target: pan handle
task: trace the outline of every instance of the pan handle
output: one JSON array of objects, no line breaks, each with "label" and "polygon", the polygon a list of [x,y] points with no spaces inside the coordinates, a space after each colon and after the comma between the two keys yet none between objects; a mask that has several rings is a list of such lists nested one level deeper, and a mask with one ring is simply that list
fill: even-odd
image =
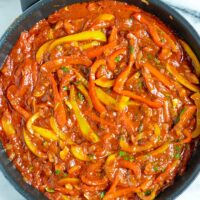
[{"label": "pan handle", "polygon": [[21,4],[22,11],[24,11],[35,3],[41,0],[20,0]]}]

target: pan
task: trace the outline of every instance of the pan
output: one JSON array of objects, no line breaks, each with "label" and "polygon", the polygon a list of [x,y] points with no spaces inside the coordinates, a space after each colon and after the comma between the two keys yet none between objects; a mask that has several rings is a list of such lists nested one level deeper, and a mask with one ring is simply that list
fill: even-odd
[{"label": "pan", "polygon": [[[47,17],[55,11],[67,5],[75,3],[84,2],[89,1],[87,0],[21,0],[22,8],[23,12],[10,26],[4,34],[0,40],[0,67],[2,65],[13,46],[19,38],[21,32],[29,29],[37,22],[42,19]],[[196,54],[200,61],[200,39],[198,35],[192,26],[172,8],[162,2],[158,0],[141,1],[139,0],[123,0],[123,2],[127,2],[129,4],[133,4],[155,15],[159,18],[173,30],[175,31],[177,35],[188,43]],[[25,182],[20,174],[8,158],[6,153],[1,143],[0,144],[0,169],[4,175],[15,189],[24,196],[27,200],[43,200],[47,199],[44,195]],[[200,148],[196,147],[196,149],[193,154],[188,163],[187,169],[184,175],[176,177],[174,184],[169,187],[157,197],[157,200],[173,200],[185,190],[192,182],[198,175],[200,168]]]}]

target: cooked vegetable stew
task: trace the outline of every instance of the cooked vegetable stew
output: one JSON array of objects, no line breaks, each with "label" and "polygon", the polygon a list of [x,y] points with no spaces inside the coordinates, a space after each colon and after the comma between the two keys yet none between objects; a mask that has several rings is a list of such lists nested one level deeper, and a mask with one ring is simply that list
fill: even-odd
[{"label": "cooked vegetable stew", "polygon": [[174,34],[171,30],[155,17],[136,7],[121,2],[111,1],[100,1],[73,5],[65,7],[51,15],[46,19],[40,21],[28,31],[24,31],[8,56],[1,70],[0,81],[0,129],[0,138],[10,159],[21,173],[25,181],[44,193],[49,199],[56,200],[79,199],[101,199],[105,200],[114,199],[134,199],[151,200],[172,183],[177,175],[182,175],[194,148],[194,144],[200,134],[200,89],[199,85],[200,65],[196,56],[188,45]]}]

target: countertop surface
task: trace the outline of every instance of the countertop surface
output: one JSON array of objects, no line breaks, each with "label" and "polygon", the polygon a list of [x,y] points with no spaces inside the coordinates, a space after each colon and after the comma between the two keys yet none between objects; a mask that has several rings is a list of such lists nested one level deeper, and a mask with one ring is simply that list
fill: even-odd
[{"label": "countertop surface", "polygon": [[[174,8],[191,23],[196,30],[199,34],[200,36],[200,1],[198,0],[162,0],[172,6]],[[20,0],[0,0],[0,38],[2,35],[15,18],[20,15],[21,11],[20,2]],[[9,183],[0,171],[0,200],[25,200]],[[175,200],[199,200],[200,198],[200,174],[191,185]]]}]

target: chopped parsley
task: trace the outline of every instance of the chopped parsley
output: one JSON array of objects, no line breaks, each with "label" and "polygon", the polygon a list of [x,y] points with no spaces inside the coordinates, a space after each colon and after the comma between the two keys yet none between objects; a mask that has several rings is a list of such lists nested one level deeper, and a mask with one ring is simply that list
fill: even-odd
[{"label": "chopped parsley", "polygon": [[149,54],[148,52],[147,57],[149,60],[152,60],[153,58],[152,54]]},{"label": "chopped parsley", "polygon": [[154,62],[155,60],[156,64],[160,64],[160,60],[159,60],[156,58],[154,58]]},{"label": "chopped parsley", "polygon": [[118,55],[115,59],[116,64],[117,63],[121,61],[121,57],[119,56]]},{"label": "chopped parsley", "polygon": [[180,112],[180,116],[181,116],[185,113],[186,109],[187,108],[183,108]]},{"label": "chopped parsley", "polygon": [[69,69],[66,67],[61,67],[61,70],[66,73],[69,73]]},{"label": "chopped parsley", "polygon": [[124,160],[132,162],[136,159],[133,157],[133,156],[128,153],[123,151],[119,151],[119,156],[123,158]]},{"label": "chopped parsley", "polygon": [[181,155],[181,150],[180,146],[175,146],[175,153],[174,158],[176,159],[180,159]]},{"label": "chopped parsley", "polygon": [[165,172],[166,168],[164,168],[163,167],[162,172]]},{"label": "chopped parsley", "polygon": [[175,150],[178,152],[180,152],[181,148],[180,150],[180,146],[175,146]]},{"label": "chopped parsley", "polygon": [[151,190],[146,190],[144,194],[146,195],[144,196],[148,196],[151,195],[152,190],[151,192]]},{"label": "chopped parsley", "polygon": [[123,157],[123,155],[124,157],[127,153],[123,151],[119,151],[119,156]]},{"label": "chopped parsley", "polygon": [[133,46],[129,46],[130,53],[133,54],[134,52],[134,47]]},{"label": "chopped parsley", "polygon": [[68,175],[69,174],[65,173],[64,172],[63,177],[67,177]]},{"label": "chopped parsley", "polygon": [[78,81],[74,82],[75,85],[77,85],[81,84],[81,81]]},{"label": "chopped parsley", "polygon": [[100,195],[100,198],[103,199],[105,195],[106,192],[104,191],[102,191]]},{"label": "chopped parsley", "polygon": [[89,159],[92,159],[90,160],[94,159],[95,156],[92,154],[88,154]]},{"label": "chopped parsley", "polygon": [[143,82],[142,81],[138,81],[138,88],[141,89],[143,88]]},{"label": "chopped parsley", "polygon": [[141,133],[142,132],[144,127],[143,128],[143,123],[141,122],[138,128],[138,132]]},{"label": "chopped parsley", "polygon": [[55,191],[55,190],[47,187],[45,188],[47,192],[52,193],[56,192]]},{"label": "chopped parsley", "polygon": [[180,159],[180,153],[176,153],[174,157],[174,158],[179,159]]},{"label": "chopped parsley", "polygon": [[129,161],[129,157],[128,156],[124,156],[124,160]]},{"label": "chopped parsley", "polygon": [[163,44],[164,43],[166,42],[165,38],[161,38],[160,40]]},{"label": "chopped parsley", "polygon": [[55,170],[55,174],[58,175],[60,174],[60,170]]},{"label": "chopped parsley", "polygon": [[174,124],[176,124],[180,121],[180,117],[183,115],[186,110],[186,108],[183,108],[180,112],[180,113],[176,118],[174,121]]},{"label": "chopped parsley", "polygon": [[153,169],[156,173],[158,171],[158,167],[156,166],[154,166]]},{"label": "chopped parsley", "polygon": [[84,96],[79,92],[78,93],[78,97],[80,101],[83,101],[84,100]]},{"label": "chopped parsley", "polygon": [[63,88],[64,91],[67,91],[68,89],[67,85],[66,87],[65,85]]}]

